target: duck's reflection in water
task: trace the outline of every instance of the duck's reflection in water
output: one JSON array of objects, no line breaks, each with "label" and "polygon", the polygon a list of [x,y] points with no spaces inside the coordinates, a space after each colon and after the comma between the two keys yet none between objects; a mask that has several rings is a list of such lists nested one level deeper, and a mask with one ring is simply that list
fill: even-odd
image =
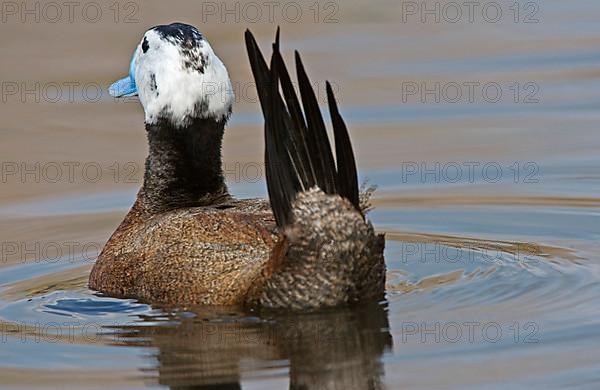
[{"label": "duck's reflection in water", "polygon": [[273,371],[260,372],[261,369],[280,368],[289,363],[289,375],[290,389],[382,389],[381,380],[383,374],[382,353],[393,344],[388,328],[387,308],[381,304],[300,314],[261,313],[260,319],[239,313],[224,312],[218,309],[204,310],[192,318],[179,318],[171,325],[160,324],[156,325],[128,327],[127,332],[120,340],[127,345],[143,345],[157,348],[157,370],[159,383],[172,389],[241,389],[241,375],[250,376],[255,366],[259,376]]}]

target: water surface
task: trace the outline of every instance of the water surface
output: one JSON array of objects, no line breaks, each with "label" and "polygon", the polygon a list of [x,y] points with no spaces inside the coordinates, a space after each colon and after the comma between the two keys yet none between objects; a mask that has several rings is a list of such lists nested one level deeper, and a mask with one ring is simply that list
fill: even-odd
[{"label": "water surface", "polygon": [[[600,142],[598,106],[600,99],[599,3],[585,0],[521,2],[517,22],[509,1],[498,1],[504,15],[494,24],[476,13],[474,21],[421,20],[420,14],[408,15],[405,3],[337,1],[336,23],[322,23],[331,10],[323,2],[318,24],[306,5],[303,17],[295,24],[276,14],[287,59],[299,48],[324,102],[324,79],[333,80],[355,145],[361,178],[378,185],[370,218],[378,230],[387,234],[388,299],[378,304],[301,314],[244,311],[234,308],[151,307],[138,302],[98,296],[87,288],[87,277],[100,248],[130,207],[140,182],[146,148],[141,109],[136,101],[118,103],[104,94],[97,101],[81,91],[88,82],[104,87],[125,72],[133,46],[147,27],[179,19],[199,26],[230,70],[239,100],[225,138],[225,169],[231,192],[238,196],[266,196],[261,167],[263,149],[259,109],[248,86],[251,79],[243,46],[243,30],[251,26],[266,50],[275,30],[266,16],[255,23],[205,16],[199,3],[183,1],[168,5],[154,0],[138,4],[135,23],[115,22],[107,5],[100,21],[23,22],[11,16],[0,27],[3,80],[39,90],[40,96],[4,94],[0,118],[0,160],[3,165],[0,198],[0,387],[5,388],[341,389],[456,388],[597,388],[600,384],[600,223]],[[50,102],[41,91],[50,84],[79,83],[73,98]],[[501,97],[481,90],[486,84],[501,92]],[[467,85],[482,86],[469,98]]]}]

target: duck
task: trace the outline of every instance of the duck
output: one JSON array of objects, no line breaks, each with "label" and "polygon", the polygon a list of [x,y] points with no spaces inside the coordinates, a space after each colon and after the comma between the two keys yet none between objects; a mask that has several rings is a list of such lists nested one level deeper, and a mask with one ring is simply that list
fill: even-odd
[{"label": "duck", "polygon": [[297,95],[280,50],[280,32],[278,27],[269,64],[265,59],[254,36],[248,29],[245,33],[246,49],[264,120],[266,185],[269,199],[237,199],[229,193],[222,170],[222,143],[225,128],[231,116],[234,98],[228,71],[203,34],[195,27],[182,23],[154,26],[146,31],[134,52],[127,76],[111,85],[108,92],[117,98],[137,95],[144,111],[148,148],[142,185],[130,210],[102,249],[89,276],[89,287],[101,295],[161,305],[194,306],[198,305],[255,307],[271,309],[306,310],[383,300],[385,292],[384,236],[377,233],[366,215],[369,208],[369,191],[359,191],[356,163],[347,127],[341,115],[330,83],[325,84],[334,138],[335,158],[319,105],[299,53],[294,52],[299,91]]}]

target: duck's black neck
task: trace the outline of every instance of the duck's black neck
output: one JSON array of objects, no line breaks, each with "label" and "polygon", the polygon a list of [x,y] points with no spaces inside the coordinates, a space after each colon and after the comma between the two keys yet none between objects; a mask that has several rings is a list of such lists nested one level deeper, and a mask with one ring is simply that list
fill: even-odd
[{"label": "duck's black neck", "polygon": [[143,213],[154,214],[178,208],[212,204],[227,198],[228,194],[223,175],[222,168],[221,151],[225,120],[219,121],[211,119],[196,119],[192,124],[184,128],[176,128],[169,124],[164,122],[152,125],[146,125],[149,147],[149,154],[146,161],[143,187],[138,195],[137,205]]}]

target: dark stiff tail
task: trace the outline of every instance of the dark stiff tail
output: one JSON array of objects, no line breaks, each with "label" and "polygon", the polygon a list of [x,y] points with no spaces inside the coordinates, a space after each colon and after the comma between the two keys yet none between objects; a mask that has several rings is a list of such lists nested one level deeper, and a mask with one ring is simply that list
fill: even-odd
[{"label": "dark stiff tail", "polygon": [[[265,121],[265,155],[266,179],[270,201],[278,226],[282,227],[290,223],[292,204],[298,193],[317,186],[327,194],[338,194],[350,201],[360,213],[358,182],[354,155],[346,126],[341,116],[330,83],[326,83],[328,102],[334,133],[336,156],[335,162],[323,119],[312,87],[301,60],[299,53],[295,52],[296,67],[302,106],[294,90],[291,79],[279,50],[279,28],[278,28],[272,56],[268,67],[251,31],[247,30],[245,36],[247,50]],[[280,93],[280,86],[283,93],[283,99]]]}]

